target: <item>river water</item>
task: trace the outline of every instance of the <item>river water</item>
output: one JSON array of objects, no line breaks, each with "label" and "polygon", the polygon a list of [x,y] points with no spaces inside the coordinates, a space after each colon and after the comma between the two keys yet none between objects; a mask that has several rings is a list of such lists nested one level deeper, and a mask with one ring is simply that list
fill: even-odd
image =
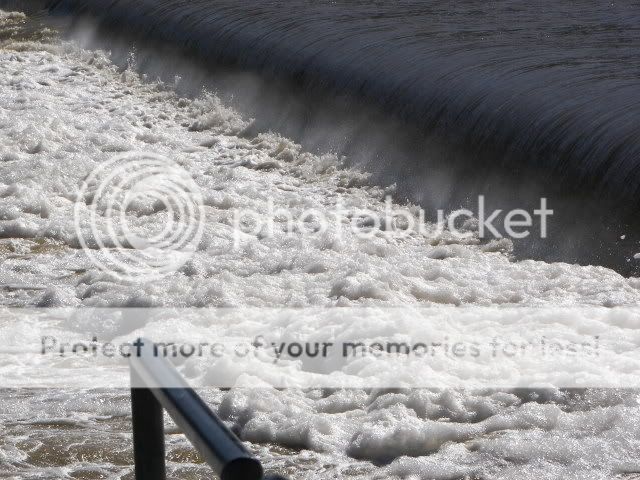
[{"label": "river water", "polygon": [[[307,308],[416,306],[434,308],[596,308],[614,311],[608,323],[569,323],[568,335],[616,331],[623,346],[637,352],[638,317],[624,311],[640,302],[640,282],[603,267],[531,260],[514,261],[510,240],[486,242],[474,237],[456,238],[446,232],[390,240],[383,235],[363,240],[348,232],[307,238],[304,234],[247,237],[240,248],[232,249],[231,210],[247,208],[267,215],[267,196],[281,209],[329,211],[338,196],[349,206],[383,212],[385,188],[372,185],[366,171],[353,169],[335,153],[307,152],[300,144],[275,132],[254,133],[249,120],[213,93],[179,96],[180,80],[168,84],[139,76],[135,53],[124,67],[106,51],[81,48],[86,39],[61,39],[59,34],[20,13],[0,13],[0,302],[4,307],[127,308],[278,307]],[[300,47],[284,49],[279,60],[253,47],[243,61],[276,65],[286,57],[302,77],[322,65],[332,88],[352,87],[358,74],[374,75],[379,81],[359,84],[364,95],[380,97],[381,82],[394,84],[394,109],[407,97],[432,104],[424,124],[445,126],[462,114],[461,134],[477,143],[501,130],[497,145],[511,137],[514,150],[546,151],[554,143],[588,159],[585,178],[594,173],[605,149],[612,174],[595,175],[603,189],[630,175],[636,144],[634,73],[634,20],[623,7],[567,9],[562,18],[575,15],[578,28],[556,26],[539,7],[499,3],[501,16],[473,3],[472,11],[485,22],[471,26],[464,14],[471,5],[441,3],[428,8],[407,3],[398,16],[388,4],[352,3],[304,4],[314,22],[299,24],[276,2],[252,5],[254,15],[249,42]],[[541,392],[517,390],[310,388],[274,389],[263,383],[260,389],[202,390],[206,399],[271,469],[298,479],[340,478],[473,479],[629,479],[639,470],[640,416],[637,391],[614,389],[563,390],[549,386]],[[188,263],[162,279],[132,284],[106,274],[81,247],[73,219],[79,184],[89,174],[120,153],[149,150],[171,158],[189,173],[203,192],[207,218],[201,243]],[[5,389],[0,395],[0,479],[133,478],[128,391],[120,389],[71,390],[61,388]],[[179,432],[167,422],[171,478],[206,478],[210,475]],[[284,21],[291,35],[345,29],[340,49],[319,33],[317,45],[263,34],[260,25]],[[163,212],[141,204],[125,212],[132,224],[151,231],[168,221]],[[31,334],[31,326],[1,320],[0,331],[4,345]],[[390,53],[388,35],[405,52],[415,51],[423,60],[408,72],[396,66],[404,57]],[[429,94],[411,94],[412,77],[427,68],[437,71]],[[460,65],[481,65],[482,78],[454,74],[453,59]],[[531,46],[526,56],[499,42],[508,34]],[[2,357],[5,378],[20,376],[22,362]],[[189,332],[194,326],[187,322],[156,325],[156,332]],[[526,115],[514,107],[531,88],[539,91]],[[114,337],[131,335],[135,328],[120,330],[105,323],[97,333]],[[422,16],[438,15],[440,28],[426,28]],[[226,19],[247,6],[235,2],[226,6]],[[256,323],[236,327],[235,335],[250,335]],[[219,18],[210,14],[192,26],[210,26]],[[562,154],[553,166],[578,167]],[[566,47],[558,64],[542,60]],[[581,81],[568,86],[568,72],[580,72]],[[236,34],[214,27],[215,34],[230,40]],[[490,120],[497,109],[505,115],[503,125]],[[312,50],[317,63],[301,61]],[[547,82],[536,81],[541,70],[548,72]],[[345,78],[343,64],[351,64],[353,73]],[[370,45],[370,56],[361,56],[363,44]],[[334,64],[319,59],[335,52]],[[365,40],[376,30],[380,42]],[[427,43],[413,41],[416,35],[430,39]],[[593,91],[610,92],[606,101]],[[426,110],[403,109],[407,116]],[[497,81],[503,96],[492,93]],[[486,38],[496,47],[481,48]],[[621,43],[611,50],[612,35]],[[190,2],[196,10],[206,2]]]}]

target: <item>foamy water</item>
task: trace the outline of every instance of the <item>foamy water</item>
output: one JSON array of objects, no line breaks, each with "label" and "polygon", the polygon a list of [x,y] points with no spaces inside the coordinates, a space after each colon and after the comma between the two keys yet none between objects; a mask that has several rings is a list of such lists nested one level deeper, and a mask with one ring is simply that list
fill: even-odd
[{"label": "foamy water", "polygon": [[[483,245],[475,236],[462,241],[444,231],[429,238],[417,235],[392,240],[382,234],[363,241],[347,229],[318,236],[277,232],[274,237],[245,236],[239,248],[233,248],[232,210],[246,208],[267,214],[267,198],[273,199],[276,208],[330,210],[339,197],[347,207],[384,211],[385,188],[368,185],[366,173],[343,169],[335,155],[311,155],[289,140],[272,133],[246,135],[248,122],[208,92],[195,99],[178,98],[170,86],[140,79],[133,69],[116,69],[105,52],[86,51],[44,33],[27,40],[6,38],[20,31],[23,15],[2,13],[3,42],[0,59],[0,304],[15,307],[226,307],[448,306],[517,307],[625,307],[639,305],[640,280],[624,278],[608,268],[510,260],[508,240]],[[272,468],[297,478],[528,479],[604,479],[639,470],[640,411],[634,391],[597,390],[564,392],[551,388],[537,392],[387,390],[342,389],[278,390],[267,387],[205,392],[206,398]],[[97,166],[122,152],[150,151],[167,156],[189,172],[204,194],[206,220],[203,238],[193,258],[178,271],[160,281],[132,285],[117,280],[97,268],[80,246],[72,215],[80,184]],[[127,391],[94,391],[88,394],[59,390],[4,391],[0,412],[0,478],[131,478],[130,432]],[[205,478],[208,470],[198,463],[184,438],[171,429],[169,453],[173,478]],[[164,214],[141,206],[128,212],[132,223],[151,232],[166,221]],[[3,325],[4,335],[17,333]]]}]

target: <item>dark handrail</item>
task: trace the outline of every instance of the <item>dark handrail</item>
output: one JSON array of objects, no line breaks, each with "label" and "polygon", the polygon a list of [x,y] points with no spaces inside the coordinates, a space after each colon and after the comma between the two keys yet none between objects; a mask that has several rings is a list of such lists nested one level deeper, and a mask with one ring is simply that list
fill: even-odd
[{"label": "dark handrail", "polygon": [[[260,463],[245,447],[242,443],[190,387],[174,367],[158,350],[152,341],[139,338],[134,344],[135,348],[130,358],[132,416],[136,480],[165,480],[166,476],[163,419],[163,409],[166,410],[204,459],[222,480],[263,480],[263,469]],[[269,480],[284,480],[283,476],[270,476]]]}]

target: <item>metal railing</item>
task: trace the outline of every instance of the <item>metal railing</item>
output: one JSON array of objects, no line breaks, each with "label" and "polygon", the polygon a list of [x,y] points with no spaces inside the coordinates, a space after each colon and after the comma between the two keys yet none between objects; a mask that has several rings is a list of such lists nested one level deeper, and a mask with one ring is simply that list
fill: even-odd
[{"label": "metal railing", "polygon": [[262,465],[193,390],[167,359],[157,354],[154,343],[144,339],[137,339],[138,352],[130,358],[131,394],[135,471],[136,480],[166,480],[165,445],[163,419],[163,413],[165,409],[203,458],[222,480],[286,480],[279,475],[264,477]]}]

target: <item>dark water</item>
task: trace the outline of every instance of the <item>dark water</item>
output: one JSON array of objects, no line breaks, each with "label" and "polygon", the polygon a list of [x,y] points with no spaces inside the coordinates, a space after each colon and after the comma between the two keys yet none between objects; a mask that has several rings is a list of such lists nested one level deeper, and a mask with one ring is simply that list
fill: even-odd
[{"label": "dark water", "polygon": [[404,125],[402,146],[392,152],[382,146],[376,153],[377,163],[369,168],[381,178],[398,183],[400,195],[434,208],[467,205],[475,194],[496,194],[496,207],[526,206],[542,195],[557,200],[555,237],[543,242],[523,241],[519,247],[527,257],[606,264],[627,272],[636,270],[630,257],[638,246],[636,213],[640,194],[640,4],[596,1],[559,2],[479,1],[397,1],[133,0],[62,0],[52,2],[53,13],[83,12],[97,18],[104,27],[120,29],[153,42],[163,41],[196,55],[208,65],[222,65],[257,72],[267,78],[286,79],[298,93],[332,95],[342,105],[367,104]]}]

